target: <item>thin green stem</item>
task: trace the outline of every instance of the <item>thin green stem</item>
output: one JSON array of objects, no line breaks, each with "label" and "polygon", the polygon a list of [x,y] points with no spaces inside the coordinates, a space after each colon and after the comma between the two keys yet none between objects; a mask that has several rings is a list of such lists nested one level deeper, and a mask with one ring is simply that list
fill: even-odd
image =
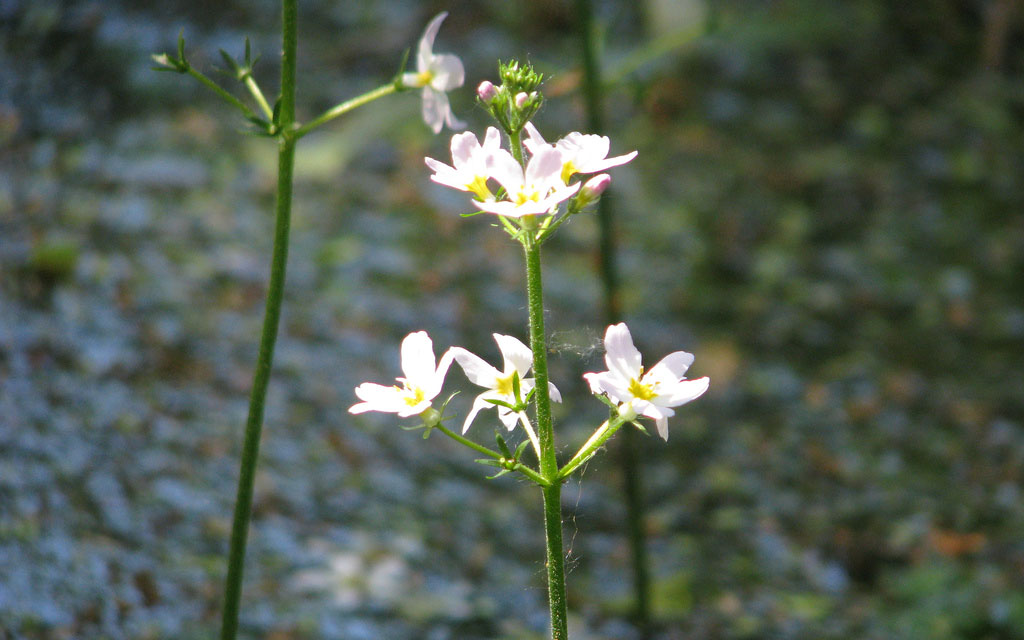
[{"label": "thin green stem", "polygon": [[[435,428],[454,440],[482,454],[498,460],[503,460],[504,456],[500,453],[490,449],[459,435],[443,426],[442,424],[437,424],[432,428]],[[516,462],[509,470],[520,472],[538,484],[543,487],[549,485],[548,481],[531,468],[521,463]]]},{"label": "thin green stem", "polygon": [[298,128],[295,134],[297,138],[301,138],[319,126],[344,114],[358,107],[384,96],[394,93],[398,90],[394,82],[388,84],[341,103],[335,106]]},{"label": "thin green stem", "polygon": [[[543,490],[544,515],[546,538],[546,556],[552,640],[567,640],[567,616],[560,494],[561,489],[551,415],[546,340],[545,334],[540,245],[535,242],[531,233],[524,242],[527,278],[527,291],[530,327],[530,336],[535,382],[534,398],[538,436],[541,450],[540,473],[549,483]],[[517,148],[518,136],[513,137],[513,149]]]},{"label": "thin green stem", "polygon": [[274,240],[265,313],[245,432],[228,561],[228,571],[225,583],[225,601],[222,620],[221,640],[234,640],[237,634],[244,561],[251,510],[256,467],[258,459],[266,395],[270,377],[283,297],[288,251],[292,196],[292,184],[296,141],[290,130],[294,117],[296,30],[296,0],[282,0],[283,49],[281,79],[282,93],[280,119],[282,126],[279,142],[277,196],[276,200]]},{"label": "thin green stem", "polygon": [[273,112],[267,101],[251,73],[247,73],[244,79],[244,83],[247,88],[268,120],[273,120]]},{"label": "thin green stem", "polygon": [[211,79],[189,65],[187,73],[227,102],[242,112],[244,116],[251,119],[258,117],[250,108],[229,92],[221,87]]},{"label": "thin green stem", "polygon": [[493,458],[499,460],[504,457],[501,453],[488,448],[453,432],[439,423],[433,427],[440,431],[454,440],[482,454]]},{"label": "thin green stem", "polygon": [[591,458],[621,427],[626,421],[619,417],[615,416],[601,425],[584,444],[580,449],[559,471],[559,477],[563,479],[568,477],[577,469]]}]

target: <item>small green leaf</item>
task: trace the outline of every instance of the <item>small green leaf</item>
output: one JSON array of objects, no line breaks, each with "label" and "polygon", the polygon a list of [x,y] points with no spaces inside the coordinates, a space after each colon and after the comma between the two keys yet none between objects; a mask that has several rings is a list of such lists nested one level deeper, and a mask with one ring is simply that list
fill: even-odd
[{"label": "small green leaf", "polygon": [[528,445],[530,440],[525,440],[519,444],[515,452],[514,459],[517,460],[521,459],[522,454]]},{"label": "small green leaf", "polygon": [[511,458],[512,456],[510,451],[507,445],[505,440],[500,433],[501,432],[496,432],[495,436],[498,447],[502,454],[507,458]]}]

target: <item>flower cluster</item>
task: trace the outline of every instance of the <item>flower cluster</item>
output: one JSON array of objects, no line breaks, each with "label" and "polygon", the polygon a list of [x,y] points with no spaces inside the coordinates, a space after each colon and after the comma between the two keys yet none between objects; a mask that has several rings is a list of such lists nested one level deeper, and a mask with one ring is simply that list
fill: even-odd
[{"label": "flower cluster", "polygon": [[474,197],[473,205],[482,211],[513,218],[554,213],[559,205],[576,194],[575,210],[580,209],[596,199],[610,183],[610,176],[602,173],[583,184],[572,179],[578,174],[594,174],[630,161],[636,156],[637,151],[609,158],[610,141],[607,137],[573,132],[554,143],[547,143],[531,122],[523,127],[528,136],[524,144],[530,156],[523,167],[511,152],[501,147],[501,135],[498,129],[489,126],[482,144],[472,132],[456,134],[451,141],[452,166],[428,157],[425,164],[434,171],[431,179],[440,184],[471,193]]},{"label": "flower cluster", "polygon": [[[525,408],[535,386],[535,379],[526,377],[533,365],[532,350],[512,336],[493,334],[504,361],[501,371],[464,348],[452,347],[436,361],[431,340],[423,331],[410,334],[403,340],[401,350],[403,376],[397,379],[401,386],[387,386],[371,383],[360,384],[354,391],[362,401],[348,409],[354,414],[372,411],[395,413],[400,417],[421,416],[428,428],[437,425],[442,416],[432,407],[432,401],[440,394],[446,374],[453,361],[459,364],[469,381],[485,389],[475,399],[461,430],[465,434],[481,410],[496,408],[500,422],[510,431],[521,423],[534,445],[540,447]],[[628,329],[624,323],[608,327],[604,340],[608,372],[583,374],[594,394],[605,397],[617,406],[619,415],[626,421],[634,421],[639,415],[654,419],[660,436],[667,440],[667,418],[675,414],[672,408],[694,400],[703,394],[709,386],[708,377],[688,381],[683,376],[694,359],[691,354],[681,351],[670,354],[645,373]],[[554,385],[548,385],[551,399],[560,403],[561,397]]]}]

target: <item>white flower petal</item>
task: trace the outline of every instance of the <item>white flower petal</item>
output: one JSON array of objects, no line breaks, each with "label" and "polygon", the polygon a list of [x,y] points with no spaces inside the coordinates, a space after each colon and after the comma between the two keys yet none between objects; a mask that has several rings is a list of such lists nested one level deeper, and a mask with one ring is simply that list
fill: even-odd
[{"label": "white flower petal", "polygon": [[531,349],[515,337],[495,333],[493,336],[498,345],[504,360],[504,367],[503,374],[507,375],[511,374],[513,370],[519,373],[521,381],[532,366],[533,356]]},{"label": "white flower petal", "polygon": [[541,149],[547,146],[550,146],[531,122],[527,122],[524,126],[524,130],[527,134],[527,136],[523,143],[531,155],[535,154]]},{"label": "white flower petal", "polygon": [[522,186],[524,182],[524,176],[522,168],[512,155],[504,149],[498,149],[488,156],[487,163],[489,175],[497,181],[510,193],[517,192]]},{"label": "white flower petal", "polygon": [[642,361],[641,355],[634,345],[628,328],[624,322],[608,327],[604,341],[606,352],[605,360],[610,372],[622,378],[620,384],[628,385],[629,381],[640,376]]},{"label": "white flower petal", "polygon": [[459,58],[452,54],[437,54],[434,57],[430,66],[432,73],[432,78],[429,84],[435,89],[441,91],[448,91],[463,86],[465,74],[463,64]]},{"label": "white flower petal", "polygon": [[405,404],[401,390],[393,386],[387,386],[371,383],[364,383],[355,388],[355,395],[364,401],[350,407],[349,412],[355,414],[363,413],[369,411],[398,412]]},{"label": "white flower petal", "polygon": [[666,356],[654,367],[666,367],[676,379],[682,378],[685,373],[692,364],[694,360],[693,354],[683,351],[677,351]]},{"label": "white flower petal", "polygon": [[699,397],[705,393],[709,387],[710,381],[708,377],[691,380],[680,380],[666,395],[659,395],[654,401],[661,405],[675,407],[689,402]]},{"label": "white flower petal", "polygon": [[554,186],[561,183],[562,159],[561,153],[553,147],[543,146],[537,150],[528,163],[525,172],[525,184],[536,185]]},{"label": "white flower petal", "polygon": [[401,366],[406,378],[412,385],[423,387],[431,382],[435,374],[435,359],[431,340],[425,331],[408,334],[401,344]]},{"label": "white flower petal", "polygon": [[474,384],[491,390],[497,386],[497,378],[503,374],[478,356],[461,347],[452,347],[451,352],[455,360],[460,366],[469,380]]},{"label": "white flower petal", "polygon": [[430,86],[423,87],[422,116],[425,122],[432,130],[436,134],[440,132],[444,125],[448,112],[450,108],[446,94],[436,91]]},{"label": "white flower petal", "polygon": [[490,394],[486,393],[479,395],[475,398],[471,409],[464,422],[462,433],[465,434],[478,413],[482,410],[496,406],[486,400]]},{"label": "white flower petal", "polygon": [[427,71],[434,56],[432,52],[435,39],[441,24],[447,16],[448,12],[442,12],[433,18],[426,28],[419,42],[417,57],[417,67],[420,72]]}]

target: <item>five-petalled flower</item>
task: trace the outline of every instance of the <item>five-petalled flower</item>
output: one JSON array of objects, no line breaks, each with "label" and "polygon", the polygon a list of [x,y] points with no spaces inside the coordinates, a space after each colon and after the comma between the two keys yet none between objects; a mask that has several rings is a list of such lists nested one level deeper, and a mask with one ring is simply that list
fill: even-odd
[{"label": "five-petalled flower", "polygon": [[425,331],[408,334],[401,344],[401,366],[405,377],[396,378],[402,386],[386,386],[367,382],[356,387],[355,394],[363,401],[351,407],[348,412],[355,414],[371,411],[395,413],[400,417],[408,417],[421,414],[431,408],[431,401],[440,393],[447,371],[451,364],[453,356],[450,350],[444,354],[436,365],[432,342]]},{"label": "five-petalled flower", "polygon": [[637,156],[637,151],[609,158],[610,140],[605,136],[575,132],[570,133],[552,145],[547,143],[532,123],[527,123],[524,128],[527,137],[524,144],[533,155],[543,148],[554,147],[561,154],[561,178],[564,184],[576,173],[587,174],[595,173],[627,163]]},{"label": "five-petalled flower", "polygon": [[572,196],[580,187],[579,183],[567,186],[561,179],[560,174],[562,166],[561,154],[551,146],[540,149],[532,155],[524,170],[508,151],[499,149],[490,156],[491,176],[505,188],[507,200],[473,201],[474,206],[484,211],[514,218],[525,216],[549,213],[561,202]]},{"label": "five-petalled flower", "polygon": [[448,14],[442,11],[427,26],[419,42],[416,59],[417,63],[417,71],[403,74],[401,83],[406,87],[423,89],[422,114],[425,122],[431,127],[435,134],[440,132],[445,123],[452,129],[462,129],[466,124],[456,119],[450,107],[446,92],[463,85],[465,72],[461,60],[453,54],[434,54],[432,50],[436,36],[441,24]]},{"label": "five-petalled flower", "polygon": [[619,405],[619,415],[630,421],[639,414],[654,419],[660,436],[664,439],[668,439],[667,418],[675,414],[672,408],[699,398],[708,389],[709,381],[707,377],[691,380],[682,377],[695,358],[692,354],[680,351],[669,354],[645,373],[640,352],[635,348],[629,330],[624,323],[608,326],[604,340],[606,352],[605,361],[609,371],[598,373],[583,374],[593,393],[606,395]]},{"label": "five-petalled flower", "polygon": [[[487,389],[477,396],[463,426],[463,434],[467,431],[476,416],[482,410],[497,407],[498,417],[508,430],[512,430],[520,420],[531,436],[531,440],[535,439],[528,417],[524,411],[514,411],[510,408],[493,402],[497,401],[514,407],[523,402],[535,385],[535,379],[525,377],[534,363],[531,349],[514,337],[495,333],[493,336],[503,356],[503,367],[500,371],[476,355],[460,347],[453,347],[450,351],[471,382]],[[549,383],[550,398],[557,402],[561,401],[560,393],[554,385]],[[518,379],[519,397],[515,394],[516,379]]]}]

